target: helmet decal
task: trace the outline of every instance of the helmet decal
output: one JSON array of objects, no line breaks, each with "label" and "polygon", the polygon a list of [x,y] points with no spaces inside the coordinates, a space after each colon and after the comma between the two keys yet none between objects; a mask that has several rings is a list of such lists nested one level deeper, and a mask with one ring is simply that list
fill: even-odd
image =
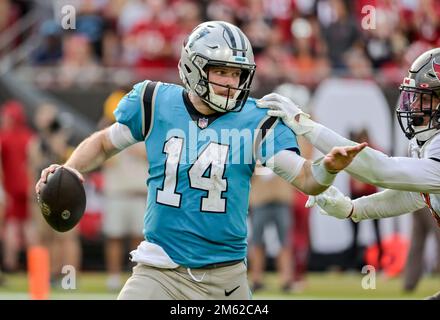
[{"label": "helmet decal", "polygon": [[405,77],[403,83],[404,85],[408,86],[415,87],[415,80],[408,77]]},{"label": "helmet decal", "polygon": [[199,40],[205,36],[210,33],[209,29],[205,27],[206,28],[201,28],[201,29],[191,41],[188,45],[190,47],[188,48],[192,48],[195,42]]}]

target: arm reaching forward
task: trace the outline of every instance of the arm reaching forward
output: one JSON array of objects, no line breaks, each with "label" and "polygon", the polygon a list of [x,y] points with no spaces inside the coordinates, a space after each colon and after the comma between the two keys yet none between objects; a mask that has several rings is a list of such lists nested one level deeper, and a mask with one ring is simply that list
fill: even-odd
[{"label": "arm reaching forward", "polygon": [[[364,182],[388,189],[392,189],[417,192],[440,193],[440,162],[430,159],[422,159],[403,157],[390,157],[374,149],[367,147],[361,152],[345,170],[354,177]],[[309,115],[301,111],[301,109],[290,100],[277,94],[269,94],[258,101],[258,106],[264,108],[269,108],[268,115],[280,117],[286,125],[294,131],[297,135],[302,135],[313,145],[324,154],[330,151],[334,146],[344,146],[357,145],[357,143],[343,137],[326,127],[311,120]]]},{"label": "arm reaching forward", "polygon": [[288,150],[284,150],[276,154],[274,157],[267,161],[266,166],[270,168],[276,173],[304,193],[311,195],[315,195],[321,193],[331,185],[338,172],[342,170],[352,162],[353,158],[367,146],[366,142],[355,146],[343,147],[335,147],[326,155],[318,161],[312,162],[301,157],[294,152]]},{"label": "arm reaching forward", "polygon": [[414,211],[427,206],[419,193],[399,191],[395,190],[387,190],[353,200],[343,194],[335,187],[332,186],[324,192],[316,196],[311,196],[307,202],[305,207],[311,207],[318,204],[321,213],[341,219],[350,218],[356,222],[366,219],[376,219],[396,216]]}]

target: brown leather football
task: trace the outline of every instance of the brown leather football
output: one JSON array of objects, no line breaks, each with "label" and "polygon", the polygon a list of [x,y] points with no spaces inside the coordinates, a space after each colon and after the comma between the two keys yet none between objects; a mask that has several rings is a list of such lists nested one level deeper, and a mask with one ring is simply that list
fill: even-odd
[{"label": "brown leather football", "polygon": [[46,183],[41,188],[38,200],[42,215],[50,226],[57,231],[61,232],[65,232],[70,230],[77,225],[84,213],[86,205],[86,194],[82,183],[76,174],[63,167],[58,167],[54,173],[49,175]]}]

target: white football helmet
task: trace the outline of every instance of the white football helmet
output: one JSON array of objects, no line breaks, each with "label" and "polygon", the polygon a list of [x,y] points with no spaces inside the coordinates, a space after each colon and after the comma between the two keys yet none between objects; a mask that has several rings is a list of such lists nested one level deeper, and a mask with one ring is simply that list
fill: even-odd
[{"label": "white football helmet", "polygon": [[400,87],[400,95],[396,111],[399,123],[403,131],[408,139],[416,138],[418,142],[422,143],[430,139],[440,128],[440,48],[435,48],[424,53],[417,58],[411,66],[408,73]]},{"label": "white football helmet", "polygon": [[[178,65],[180,78],[188,90],[196,94],[213,109],[219,112],[236,111],[240,111],[249,96],[250,88],[256,67],[250,42],[243,32],[237,27],[229,23],[221,21],[209,21],[201,24],[196,27],[185,41],[182,48],[180,61]],[[223,86],[236,91],[234,97],[226,96],[216,95],[208,78],[207,67],[210,66],[234,67],[241,69],[241,73],[239,86],[234,88]]]}]

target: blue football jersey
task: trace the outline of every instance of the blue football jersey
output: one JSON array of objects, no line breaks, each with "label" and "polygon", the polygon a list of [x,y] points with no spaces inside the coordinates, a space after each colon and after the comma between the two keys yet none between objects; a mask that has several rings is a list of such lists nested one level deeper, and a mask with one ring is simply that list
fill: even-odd
[{"label": "blue football jersey", "polygon": [[250,97],[240,112],[231,112],[206,116],[199,114],[189,100],[184,88],[177,85],[145,81],[135,85],[132,91],[122,99],[114,113],[117,121],[129,127],[134,138],[145,143],[149,163],[148,194],[147,208],[144,220],[144,235],[146,240],[161,246],[174,262],[186,267],[195,268],[209,264],[244,259],[247,254],[247,218],[251,177],[254,171],[257,159],[263,163],[279,151],[289,149],[300,153],[295,134],[278,119],[267,116],[267,110],[257,108],[255,100]]}]

